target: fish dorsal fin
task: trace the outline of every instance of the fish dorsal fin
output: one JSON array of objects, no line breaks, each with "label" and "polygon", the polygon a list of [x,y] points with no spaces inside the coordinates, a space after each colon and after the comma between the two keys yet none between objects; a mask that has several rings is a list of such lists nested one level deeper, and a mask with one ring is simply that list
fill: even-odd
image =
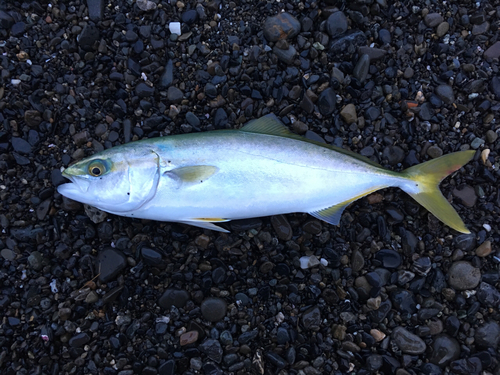
[{"label": "fish dorsal fin", "polygon": [[165,174],[183,183],[193,183],[197,184],[205,181],[218,172],[219,168],[214,166],[206,165],[198,165],[194,166],[189,166],[176,168],[169,171],[165,172]]},{"label": "fish dorsal fin", "polygon": [[251,121],[240,129],[241,131],[271,135],[281,136],[286,137],[297,136],[289,130],[274,114],[269,114],[260,118]]},{"label": "fish dorsal fin", "polygon": [[270,135],[279,136],[299,140],[321,146],[354,158],[361,161],[377,167],[381,167],[379,164],[366,157],[351,151],[335,146],[308,139],[293,133],[273,114],[269,114],[251,121],[240,129],[240,131]]}]

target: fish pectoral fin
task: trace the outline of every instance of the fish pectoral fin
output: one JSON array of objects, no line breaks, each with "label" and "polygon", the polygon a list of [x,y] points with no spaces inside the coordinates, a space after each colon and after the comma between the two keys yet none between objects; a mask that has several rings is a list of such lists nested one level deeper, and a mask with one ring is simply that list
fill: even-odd
[{"label": "fish pectoral fin", "polygon": [[340,203],[336,205],[320,210],[312,212],[309,212],[310,215],[329,223],[333,225],[339,225],[342,214],[345,209],[352,201],[350,199],[349,201]]},{"label": "fish pectoral fin", "polygon": [[185,220],[179,221],[182,223],[202,228],[221,232],[228,233],[229,233],[229,231],[214,224],[212,223],[214,222],[218,222],[218,223],[230,221],[229,219],[215,218],[194,218],[192,219]]},{"label": "fish pectoral fin", "polygon": [[181,184],[185,183],[192,184],[198,184],[202,183],[207,180],[211,177],[218,172],[219,168],[214,166],[206,165],[196,165],[194,166],[189,166],[176,168],[171,170],[164,173],[164,175],[168,176],[177,181]]}]

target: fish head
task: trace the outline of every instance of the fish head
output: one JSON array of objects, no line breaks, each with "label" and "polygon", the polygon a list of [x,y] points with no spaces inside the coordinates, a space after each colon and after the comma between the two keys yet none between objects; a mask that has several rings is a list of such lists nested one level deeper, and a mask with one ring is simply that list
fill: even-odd
[{"label": "fish head", "polygon": [[154,150],[142,148],[124,147],[120,148],[107,150],[85,159],[74,164],[61,173],[72,182],[58,186],[58,192],[64,196],[79,202],[93,206],[108,212],[122,214],[138,209],[155,196],[160,174],[159,165],[159,156]]}]

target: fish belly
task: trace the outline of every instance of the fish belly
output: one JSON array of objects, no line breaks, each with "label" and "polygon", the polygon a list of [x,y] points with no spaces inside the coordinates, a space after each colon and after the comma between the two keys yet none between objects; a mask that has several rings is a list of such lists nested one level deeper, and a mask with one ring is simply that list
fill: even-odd
[{"label": "fish belly", "polygon": [[340,153],[310,143],[279,137],[273,137],[257,134],[244,134],[232,131],[227,137],[219,136],[209,139],[202,139],[175,146],[175,153],[162,156],[181,166],[208,165],[218,167],[218,172],[205,181],[194,184],[172,184],[167,174],[161,177],[155,197],[142,208],[129,216],[166,221],[180,221],[200,218],[207,219],[239,219],[295,212],[311,212],[320,210],[365,194],[375,189],[396,185],[400,182],[394,176],[386,175],[378,169]]}]

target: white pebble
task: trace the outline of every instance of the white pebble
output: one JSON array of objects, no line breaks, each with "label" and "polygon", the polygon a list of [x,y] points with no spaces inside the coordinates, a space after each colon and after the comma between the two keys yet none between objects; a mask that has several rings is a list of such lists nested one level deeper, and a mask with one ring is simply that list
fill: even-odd
[{"label": "white pebble", "polygon": [[491,226],[488,224],[483,224],[483,228],[488,232],[492,231],[491,230]]},{"label": "white pebble", "polygon": [[181,26],[180,22],[171,22],[169,25],[169,29],[172,34],[182,35],[181,34]]},{"label": "white pebble", "polygon": [[51,290],[53,294],[54,292],[54,294],[58,292],[58,289],[56,283],[57,283],[56,279],[53,279],[51,283],[50,284]]},{"label": "white pebble", "polygon": [[300,266],[303,270],[304,269],[312,268],[319,265],[321,263],[320,262],[316,256],[304,256],[300,258]]},{"label": "white pebble", "polygon": [[328,261],[326,259],[322,258],[321,257],[320,262],[324,267],[327,267],[328,265]]},{"label": "white pebble", "polygon": [[21,82],[21,80],[17,79],[12,79],[11,82],[12,85],[16,86],[20,84]]}]

